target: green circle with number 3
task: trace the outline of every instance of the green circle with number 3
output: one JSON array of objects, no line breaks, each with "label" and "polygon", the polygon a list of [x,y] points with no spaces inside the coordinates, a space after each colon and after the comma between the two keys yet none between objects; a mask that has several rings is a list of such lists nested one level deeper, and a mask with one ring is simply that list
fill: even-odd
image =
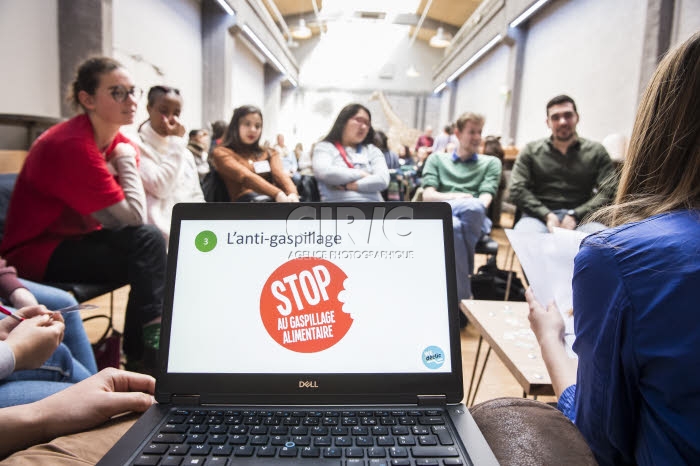
[{"label": "green circle with number 3", "polygon": [[206,230],[201,232],[196,236],[195,240],[195,244],[196,248],[202,252],[208,252],[214,249],[217,243],[217,238],[215,234],[211,231]]}]

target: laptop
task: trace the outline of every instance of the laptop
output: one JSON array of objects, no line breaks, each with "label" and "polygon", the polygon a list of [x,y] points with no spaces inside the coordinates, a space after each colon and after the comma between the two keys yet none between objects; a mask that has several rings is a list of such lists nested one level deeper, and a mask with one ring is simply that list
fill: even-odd
[{"label": "laptop", "polygon": [[177,204],[173,210],[155,397],[157,401],[100,461],[99,465],[224,465],[251,464],[372,466],[391,465],[441,465],[498,464],[496,459],[463,403],[463,384],[451,214],[448,203],[219,203]]}]

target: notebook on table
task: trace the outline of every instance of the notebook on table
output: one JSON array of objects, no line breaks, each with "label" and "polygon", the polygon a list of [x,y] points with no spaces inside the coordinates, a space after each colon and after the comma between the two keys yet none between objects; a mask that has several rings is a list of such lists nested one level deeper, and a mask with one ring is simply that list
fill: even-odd
[{"label": "notebook on table", "polygon": [[498,464],[464,404],[458,310],[450,206],[445,203],[396,203],[277,204],[213,203],[176,205],[173,211],[156,389],[155,403],[98,464],[206,465],[235,464],[411,465]]}]

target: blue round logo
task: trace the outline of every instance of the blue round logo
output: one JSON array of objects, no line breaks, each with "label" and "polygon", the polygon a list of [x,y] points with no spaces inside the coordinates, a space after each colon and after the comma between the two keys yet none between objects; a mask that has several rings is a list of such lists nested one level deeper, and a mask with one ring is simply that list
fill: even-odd
[{"label": "blue round logo", "polygon": [[445,355],[442,349],[436,346],[430,346],[423,350],[422,354],[422,358],[423,362],[427,368],[432,369],[438,369],[444,364],[445,360]]}]

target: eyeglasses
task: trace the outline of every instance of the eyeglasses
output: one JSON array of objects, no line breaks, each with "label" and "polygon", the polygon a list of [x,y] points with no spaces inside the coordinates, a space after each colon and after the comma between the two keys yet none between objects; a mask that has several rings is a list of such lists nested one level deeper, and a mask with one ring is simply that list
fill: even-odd
[{"label": "eyeglasses", "polygon": [[371,124],[370,120],[367,119],[359,116],[355,116],[350,119],[354,121],[358,124],[362,126],[370,127],[372,125]]},{"label": "eyeglasses", "polygon": [[124,103],[129,95],[136,101],[140,99],[143,94],[143,90],[137,87],[133,87],[129,89],[123,86],[115,86],[110,88],[110,94],[115,101],[119,103]]}]

